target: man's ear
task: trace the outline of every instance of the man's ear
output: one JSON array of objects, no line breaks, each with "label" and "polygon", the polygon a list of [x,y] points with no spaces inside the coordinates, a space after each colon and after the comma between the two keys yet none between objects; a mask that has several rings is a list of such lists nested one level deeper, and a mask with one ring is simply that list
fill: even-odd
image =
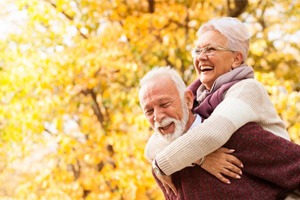
[{"label": "man's ear", "polygon": [[235,52],[234,62],[232,64],[232,69],[233,69],[240,66],[242,64],[243,60],[243,56],[241,52]]},{"label": "man's ear", "polygon": [[192,92],[193,91],[187,90],[185,92],[185,97],[187,104],[188,108],[191,110],[193,107],[194,100],[194,96]]}]

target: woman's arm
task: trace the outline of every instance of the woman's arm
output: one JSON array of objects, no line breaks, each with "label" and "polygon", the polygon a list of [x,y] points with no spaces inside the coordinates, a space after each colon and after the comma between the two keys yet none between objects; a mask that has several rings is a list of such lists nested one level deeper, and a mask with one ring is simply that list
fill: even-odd
[{"label": "woman's arm", "polygon": [[158,153],[162,152],[164,148],[168,146],[171,143],[169,142],[164,141],[158,133],[153,133],[148,140],[145,147],[145,151],[144,153],[146,158],[151,162],[153,162],[152,161]]},{"label": "woman's arm", "polygon": [[[234,152],[232,149],[222,148],[222,147],[211,153],[206,156],[205,161],[201,167],[208,172],[224,183],[228,183],[230,182],[228,178],[229,177],[236,179],[239,179],[242,172],[240,168],[242,168],[242,162],[236,157],[231,154]],[[164,141],[158,133],[153,133],[147,142],[145,149],[145,156],[151,163],[157,154],[163,151],[166,146],[171,143]],[[192,163],[196,163],[201,160],[197,160]],[[192,164],[189,166],[193,166]]]},{"label": "woman's arm", "polygon": [[232,86],[228,91],[223,101],[219,104],[210,117],[197,127],[185,134],[169,145],[160,153],[156,156],[156,160],[159,166],[165,174],[169,175],[184,168],[184,167],[188,166],[194,161],[201,157],[203,157],[219,148],[226,143],[234,132],[243,125],[249,122],[256,122],[261,120],[261,111],[266,110],[261,107],[270,107],[270,105],[263,105],[269,103],[263,98],[270,98],[263,91],[260,84],[259,84],[253,79],[248,79],[239,82]]}]

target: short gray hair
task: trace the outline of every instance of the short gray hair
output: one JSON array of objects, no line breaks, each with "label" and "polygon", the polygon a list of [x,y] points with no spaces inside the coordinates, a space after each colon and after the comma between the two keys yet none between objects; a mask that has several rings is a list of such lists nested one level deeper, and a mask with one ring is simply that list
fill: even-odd
[{"label": "short gray hair", "polygon": [[155,79],[162,78],[169,78],[173,80],[178,91],[181,99],[183,99],[187,87],[183,80],[177,71],[169,66],[156,66],[150,71],[140,80],[140,84],[139,97],[141,100],[141,95],[143,95],[143,86],[150,82],[154,81],[158,81]]},{"label": "short gray hair", "polygon": [[201,34],[202,34],[206,32],[206,31],[213,30],[219,31],[228,41],[228,48],[232,49],[233,51],[237,51],[242,53],[243,57],[243,61],[246,61],[247,57],[248,57],[249,45],[250,34],[247,28],[241,21],[236,18],[230,17],[222,17],[220,18],[215,18],[202,25],[199,29],[197,33],[198,38]]}]

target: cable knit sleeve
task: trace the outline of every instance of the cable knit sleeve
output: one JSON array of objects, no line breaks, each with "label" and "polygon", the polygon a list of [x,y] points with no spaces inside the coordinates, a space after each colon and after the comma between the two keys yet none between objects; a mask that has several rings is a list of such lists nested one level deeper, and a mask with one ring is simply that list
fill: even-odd
[{"label": "cable knit sleeve", "polygon": [[249,122],[257,122],[264,127],[265,126],[275,127],[274,130],[283,131],[283,136],[288,137],[283,123],[277,115],[274,107],[270,101],[267,93],[261,84],[257,81],[253,79],[246,79],[235,84],[228,90],[223,101],[217,106],[211,116],[198,126],[184,134],[169,145],[161,152],[156,156],[156,160],[159,166],[165,174],[169,175],[184,168],[200,158],[214,151],[226,143],[236,130]]},{"label": "cable knit sleeve", "polygon": [[153,162],[152,161],[158,153],[162,152],[164,148],[170,144],[169,142],[164,141],[158,133],[153,133],[148,140],[145,147],[145,151],[144,153],[146,158],[151,162]]}]

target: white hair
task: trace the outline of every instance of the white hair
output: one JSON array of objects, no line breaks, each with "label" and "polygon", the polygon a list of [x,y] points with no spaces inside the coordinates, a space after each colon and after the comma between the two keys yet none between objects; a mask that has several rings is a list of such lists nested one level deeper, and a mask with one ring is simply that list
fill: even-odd
[{"label": "white hair", "polygon": [[186,85],[181,77],[176,70],[172,68],[169,66],[160,66],[162,67],[156,66],[158,67],[155,67],[144,76],[140,81],[140,86],[139,95],[140,99],[144,92],[143,90],[143,86],[150,82],[154,82],[158,80],[156,79],[163,78],[169,78],[173,80],[178,91],[181,99],[184,99],[184,95],[186,90]]},{"label": "white hair", "polygon": [[197,33],[198,37],[205,32],[210,30],[214,30],[218,31],[227,39],[228,43],[228,48],[232,49],[233,51],[237,51],[242,53],[243,57],[243,61],[246,61],[248,55],[250,34],[247,28],[241,21],[236,18],[230,17],[223,17],[219,18],[215,18],[202,25],[199,29]]}]

